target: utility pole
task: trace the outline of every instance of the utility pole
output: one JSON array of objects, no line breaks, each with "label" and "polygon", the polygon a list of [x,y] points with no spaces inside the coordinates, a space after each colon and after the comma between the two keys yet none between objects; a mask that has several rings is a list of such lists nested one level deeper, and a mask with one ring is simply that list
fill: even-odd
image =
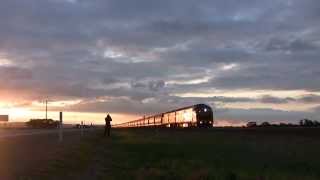
[{"label": "utility pole", "polygon": [[50,101],[48,98],[48,97],[44,100],[45,108],[45,120],[48,120],[48,105]]}]

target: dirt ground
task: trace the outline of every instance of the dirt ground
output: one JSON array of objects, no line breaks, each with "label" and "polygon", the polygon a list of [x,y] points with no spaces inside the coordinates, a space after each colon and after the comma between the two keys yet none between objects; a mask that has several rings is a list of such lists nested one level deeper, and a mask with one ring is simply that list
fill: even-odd
[{"label": "dirt ground", "polygon": [[[5,180],[26,179],[23,177],[30,177],[30,175],[36,175],[41,173],[42,169],[46,169],[48,164],[52,161],[58,158],[59,155],[77,146],[81,139],[86,137],[81,137],[81,133],[78,131],[74,132],[66,132],[64,135],[64,139],[62,143],[58,141],[58,134],[39,134],[23,136],[11,137],[0,138],[0,180]],[[91,132],[88,132],[83,135],[85,136],[89,136]]]}]

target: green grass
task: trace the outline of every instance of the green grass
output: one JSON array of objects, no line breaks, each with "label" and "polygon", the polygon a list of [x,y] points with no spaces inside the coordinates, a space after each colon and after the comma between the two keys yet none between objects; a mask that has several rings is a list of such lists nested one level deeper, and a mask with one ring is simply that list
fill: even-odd
[{"label": "green grass", "polygon": [[[320,156],[319,158],[320,146],[319,135],[305,136],[294,132],[288,133],[268,133],[240,131],[208,130],[201,131],[197,130],[174,130],[135,129],[131,130],[114,130],[111,139],[105,139],[98,137],[92,141],[86,141],[77,149],[77,153],[71,155],[54,165],[54,172],[61,175],[86,173],[86,169],[94,168],[95,174],[90,178],[101,179],[203,179],[230,180],[234,179],[253,180],[261,179],[280,180],[302,180],[300,179],[313,180],[320,179]],[[72,175],[66,179],[72,179]],[[59,165],[64,164],[61,168]]]}]

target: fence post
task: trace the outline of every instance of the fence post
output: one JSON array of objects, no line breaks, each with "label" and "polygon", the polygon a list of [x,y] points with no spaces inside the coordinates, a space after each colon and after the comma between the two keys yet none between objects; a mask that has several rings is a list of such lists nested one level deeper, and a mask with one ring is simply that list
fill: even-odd
[{"label": "fence post", "polygon": [[84,126],[84,124],[82,120],[81,122],[81,136],[83,136]]},{"label": "fence post", "polygon": [[59,130],[59,141],[62,142],[63,140],[63,114],[61,111],[59,114],[60,115],[59,118],[60,116]]}]

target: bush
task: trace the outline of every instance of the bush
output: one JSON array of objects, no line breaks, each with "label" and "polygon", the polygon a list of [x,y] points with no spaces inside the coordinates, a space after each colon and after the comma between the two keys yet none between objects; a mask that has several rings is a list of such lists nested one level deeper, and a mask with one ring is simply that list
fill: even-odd
[{"label": "bush", "polygon": [[58,128],[59,126],[59,121],[55,121],[51,119],[32,119],[26,123],[28,127],[35,128]]},{"label": "bush", "polygon": [[320,122],[316,121],[314,121],[307,119],[304,119],[300,120],[299,124],[301,125],[299,126],[310,127],[319,127],[320,126]]}]

